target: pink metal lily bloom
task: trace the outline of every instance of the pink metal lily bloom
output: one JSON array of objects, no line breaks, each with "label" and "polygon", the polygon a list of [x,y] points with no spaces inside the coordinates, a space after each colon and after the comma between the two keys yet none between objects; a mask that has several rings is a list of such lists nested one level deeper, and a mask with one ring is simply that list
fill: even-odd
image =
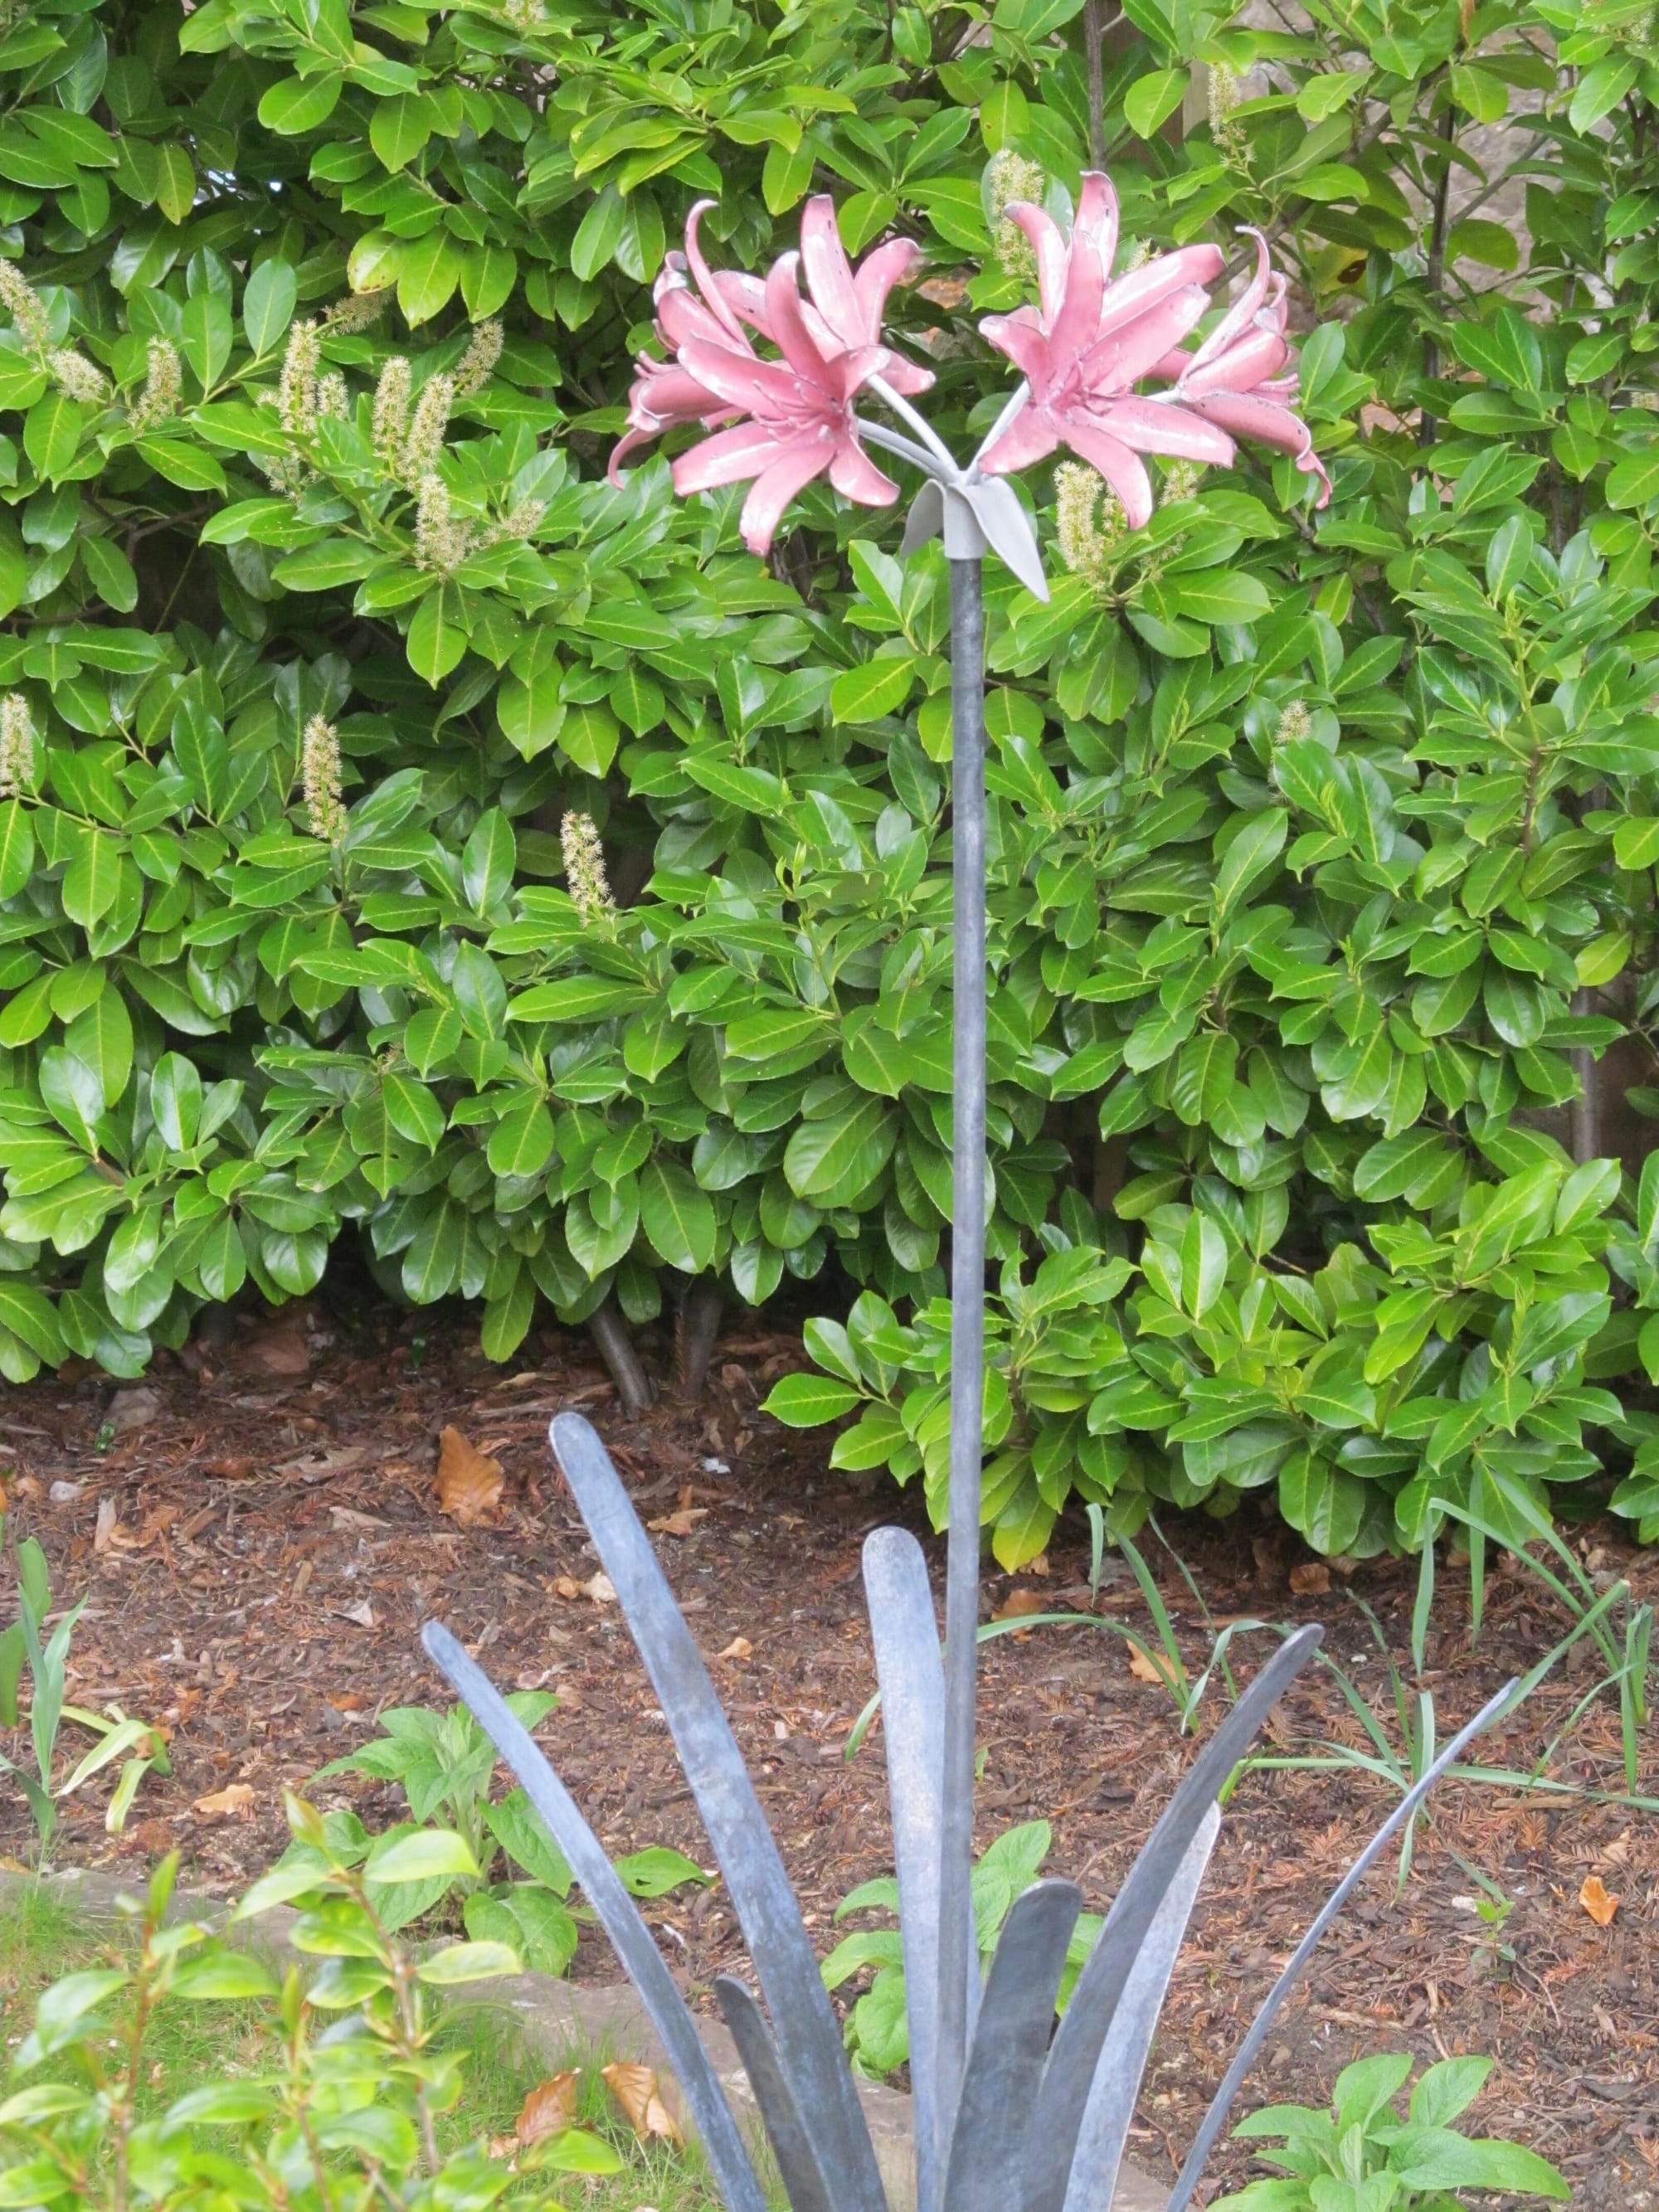
[{"label": "pink metal lily bloom", "polygon": [[[980,458],[988,474],[1016,472],[1064,445],[1096,468],[1115,493],[1133,528],[1145,526],[1152,510],[1152,490],[1141,454],[1228,465],[1235,456],[1231,432],[1310,453],[1310,434],[1283,404],[1285,386],[1257,389],[1260,377],[1281,366],[1289,351],[1282,343],[1276,359],[1241,349],[1233,340],[1255,314],[1262,295],[1241,301],[1203,349],[1188,356],[1180,344],[1209,307],[1208,288],[1225,265],[1219,247],[1207,244],[1185,247],[1111,279],[1118,234],[1116,194],[1103,173],[1085,173],[1069,240],[1043,210],[1021,202],[1007,211],[1036,252],[1041,305],[983,319],[981,331],[1023,372],[1030,398]],[[1143,398],[1133,387],[1152,375],[1179,380],[1170,397]]]},{"label": "pink metal lily bloom", "polygon": [[1176,349],[1153,367],[1153,375],[1173,380],[1174,396],[1182,407],[1233,434],[1271,446],[1293,456],[1298,471],[1316,476],[1322,486],[1316,506],[1327,505],[1331,489],[1328,473],[1313,449],[1311,432],[1292,408],[1299,384],[1287,333],[1286,278],[1270,267],[1267,240],[1257,230],[1258,266],[1249,287],[1195,353]]},{"label": "pink metal lily bloom", "polygon": [[[809,203],[803,219],[801,253],[781,256],[765,279],[708,268],[696,235],[700,216],[713,202],[697,203],[688,219],[685,254],[669,256],[655,287],[659,337],[676,357],[672,363],[641,357],[630,395],[628,432],[611,457],[611,478],[627,453],[672,426],[697,422],[718,433],[674,462],[673,483],[681,495],[753,478],[739,525],[750,551],[764,556],[787,505],[805,485],[826,471],[837,491],[862,504],[884,506],[898,497],[898,488],[867,456],[859,441],[852,405],[858,389],[878,374],[905,393],[925,389],[932,376],[878,343],[881,315],[890,286],[915,272],[921,250],[903,240],[878,248],[854,272],[841,246],[831,202],[821,197]],[[757,354],[750,331],[777,346],[780,361]],[[795,274],[804,262],[811,297],[802,301]]]}]

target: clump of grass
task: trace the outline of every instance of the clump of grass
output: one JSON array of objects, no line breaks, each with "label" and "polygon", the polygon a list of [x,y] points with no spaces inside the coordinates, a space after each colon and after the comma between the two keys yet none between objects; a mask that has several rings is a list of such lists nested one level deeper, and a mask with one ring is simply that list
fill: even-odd
[{"label": "clump of grass", "polygon": [[[66,1973],[88,1966],[125,1963],[131,1948],[122,1923],[92,1920],[46,1881],[18,1882],[0,1901],[0,2023],[8,2048],[14,2047],[32,2024],[35,2002],[47,1986]],[[144,2039],[150,2070],[140,2104],[141,2114],[158,2109],[209,2079],[254,2071],[273,2045],[264,2009],[254,2003],[223,2002],[209,2008],[173,2003],[159,2010]]]},{"label": "clump of grass", "polygon": [[[699,2147],[640,2142],[621,2119],[599,2071],[617,2052],[574,2039],[563,2051],[533,2051],[523,2024],[496,2007],[462,2002],[447,2014],[435,2041],[438,2050],[462,2049],[467,2055],[463,2095],[439,2127],[442,2148],[509,2134],[527,2094],[550,2075],[570,2069],[580,2074],[574,2122],[610,2141],[629,2160],[626,2172],[612,2176],[562,2179],[560,2192],[568,2199],[580,2191],[587,2212],[720,2212],[720,2200]],[[781,2212],[786,2203],[780,2184],[768,2191]],[[763,2179],[774,2183],[777,2177],[765,2171]]]},{"label": "clump of grass", "polygon": [[[527,2093],[549,2075],[568,2066],[581,2073],[577,2121],[613,2142],[629,2160],[625,2170],[613,2176],[564,2179],[560,2194],[587,2212],[719,2212],[719,2201],[698,2148],[636,2142],[608,2094],[599,2069],[615,2053],[575,2044],[555,2057],[533,2051],[522,2024],[499,2008],[475,2002],[457,2002],[441,2024],[437,2047],[466,2052],[462,2098],[438,2123],[442,2151],[509,2135]],[[121,1923],[93,1920],[46,1881],[10,1885],[0,1898],[0,2035],[10,2049],[27,2033],[40,1994],[65,1972],[101,1963],[120,1964],[128,1948]],[[252,2002],[200,2007],[172,2002],[159,2008],[145,2038],[149,2069],[141,2107],[146,2112],[161,2108],[187,2091],[225,2076],[255,2073],[281,2063],[271,2007]]]}]

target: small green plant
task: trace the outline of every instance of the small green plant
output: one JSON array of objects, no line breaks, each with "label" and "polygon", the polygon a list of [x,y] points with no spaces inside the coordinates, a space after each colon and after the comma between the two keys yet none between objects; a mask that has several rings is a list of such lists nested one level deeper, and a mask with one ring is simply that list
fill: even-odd
[{"label": "small green plant", "polygon": [[[0,1729],[15,1730],[22,1723],[19,1694],[26,1668],[32,1686],[27,1719],[35,1771],[33,1774],[0,1752],[0,1772],[15,1776],[35,1820],[40,1860],[46,1858],[56,1832],[61,1802],[118,1759],[125,1761],[105,1815],[107,1832],[119,1833],[143,1776],[153,1768],[164,1775],[172,1770],[161,1732],[112,1705],[102,1714],[64,1702],[67,1662],[73,1632],[86,1601],[83,1598],[62,1615],[42,1642],[52,1608],[50,1578],[45,1553],[35,1538],[24,1538],[15,1548],[17,1619],[0,1634]],[[52,1778],[58,1734],[64,1720],[90,1731],[98,1741],[60,1784]],[[4,1519],[0,1514],[0,1547],[3,1547]]]},{"label": "small green plant", "polygon": [[[562,1974],[575,1952],[581,1912],[570,1905],[571,1870],[519,1787],[495,1802],[488,1795],[497,1757],[493,1744],[464,1706],[441,1712],[424,1706],[392,1708],[380,1716],[383,1735],[320,1769],[314,1781],[354,1771],[400,1785],[412,1818],[373,1839],[354,1813],[326,1814],[331,1845],[361,1864],[376,1908],[387,1927],[398,1929],[458,1899],[461,1921],[471,1936],[514,1946],[532,1971]],[[381,1855],[440,1816],[462,1837],[472,1863],[471,1872],[435,1872],[421,1881],[403,1881],[389,1891],[380,1871]],[[658,1844],[616,1861],[617,1873],[635,1897],[658,1898],[684,1884],[708,1882],[705,1872],[677,1850]],[[532,1729],[558,1703],[553,1692],[511,1692],[507,1703],[526,1727]],[[287,1865],[305,1848],[296,1842],[283,1856]]]},{"label": "small green plant", "polygon": [[1296,2106],[1274,2106],[1249,2115],[1235,2131],[1235,2140],[1281,2139],[1282,2148],[1257,2154],[1280,2172],[1216,2201],[1211,2212],[1454,2212],[1470,2201],[1463,2191],[1502,2192],[1565,2201],[1569,2185],[1554,2166],[1534,2153],[1505,2139],[1468,2137],[1452,2124],[1480,2093],[1492,2066],[1490,2057],[1457,2057],[1426,2069],[1412,2088],[1407,2117],[1401,2118],[1395,2101],[1413,2069],[1410,2053],[1376,2054],[1348,2067],[1338,2076],[1331,2112]]},{"label": "small green plant", "polygon": [[[871,1986],[854,2003],[845,2023],[845,2041],[859,2072],[879,2079],[907,2063],[909,2053],[901,1929],[896,1927],[860,1930],[845,1937],[821,1965],[825,1986],[834,1990],[866,1968],[876,1969]],[[1011,1907],[1036,1880],[1053,1842],[1050,1825],[1041,1820],[1013,1826],[990,1843],[974,1869],[972,1887],[977,1941],[981,1963],[988,1967]],[[880,1877],[856,1887],[839,1903],[835,1916],[837,1923],[855,1912],[880,1911],[899,1917],[899,1889],[893,1877]],[[1057,1998],[1057,2011],[1063,2014],[1077,1978],[1103,1924],[1098,1915],[1083,1914],[1073,1930]]]},{"label": "small green plant", "polygon": [[[507,2159],[493,2154],[487,2138],[442,2150],[438,2121],[461,2097],[465,2053],[439,2034],[438,1996],[455,1985],[517,1970],[516,1954],[498,1943],[456,1942],[416,1961],[376,1911],[364,1875],[331,1844],[328,1824],[309,1803],[289,1797],[289,1826],[303,1856],[266,1875],[235,1909],[241,1920],[279,1900],[300,1906],[294,1947],[315,1964],[277,1980],[262,1960],[185,1921],[167,1924],[177,1858],[158,1868],[143,1903],[127,1902],[136,1941],[102,1966],[74,1971],[46,1988],[12,2063],[17,2083],[0,2104],[0,2160],[11,2202],[115,2212],[136,2202],[181,2207],[231,2201],[253,2212],[335,2212],[346,2204],[477,2212],[505,2197],[524,2208],[547,2202],[546,2179],[556,2172],[613,2173],[623,2162],[609,2145],[585,2130],[561,2129]],[[154,2087],[158,2035],[176,2011],[204,2004],[257,2006],[264,2033],[252,2040],[254,2064],[228,2064],[158,2106]],[[403,1838],[380,1866],[383,1890],[473,1864],[464,1838],[447,1830]]]}]

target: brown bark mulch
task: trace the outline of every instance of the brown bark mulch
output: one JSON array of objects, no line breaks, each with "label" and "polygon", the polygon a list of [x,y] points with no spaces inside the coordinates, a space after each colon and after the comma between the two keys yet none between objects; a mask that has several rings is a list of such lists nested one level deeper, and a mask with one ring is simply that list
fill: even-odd
[{"label": "brown bark mulch", "polygon": [[[915,1496],[828,1472],[824,1437],[789,1434],[756,1410],[775,1376],[800,1361],[796,1340],[729,1324],[702,1396],[627,1422],[585,1336],[535,1337],[510,1371],[489,1367],[465,1323],[314,1308],[240,1323],[224,1344],[192,1346],[138,1386],[51,1377],[7,1393],[0,1460],[15,1533],[41,1538],[59,1603],[90,1593],[72,1650],[71,1700],[121,1706],[172,1729],[173,1778],[147,1778],[122,1838],[104,1834],[100,1799],[69,1800],[57,1863],[141,1870],[176,1845],[196,1885],[227,1890],[257,1875],[284,1844],[280,1790],[367,1737],[384,1705],[442,1699],[416,1639],[422,1620],[441,1614],[505,1684],[558,1692],[540,1738],[608,1846],[707,1850],[671,1743],[617,1608],[587,1593],[599,1565],[545,1447],[550,1414],[576,1404],[599,1425],[656,1536],[664,1565],[720,1682],[816,1938],[828,1949],[838,1898],[889,1864],[880,1729],[850,1763],[842,1748],[873,1683],[858,1564],[863,1534],[889,1518],[923,1528]],[[1372,1875],[1273,2032],[1244,2101],[1322,2101],[1344,2063],[1380,2048],[1497,2057],[1476,2127],[1525,2140],[1565,2168],[1583,2212],[1659,2205],[1659,1820],[1589,1797],[1451,1785],[1398,1901],[1391,1863]],[[1170,1697],[1118,1637],[1086,1626],[1005,1636],[983,1655],[979,1841],[1037,1817],[1054,1824],[1051,1862],[1103,1908],[1192,1753]],[[1353,1771],[1251,1772],[1237,1791],[1175,1981],[1131,2149],[1144,2169],[1171,2174],[1233,2044],[1312,1914],[1393,1799],[1386,1784]],[[1243,1614],[1328,1622],[1332,1651],[1389,1718],[1388,1671],[1355,1599],[1373,1607],[1404,1667],[1416,1569],[1370,1561],[1327,1589],[1291,1540],[1244,1517],[1170,1528],[1216,1623]],[[1428,1661],[1441,1737],[1563,1633],[1563,1618],[1524,1571],[1498,1565],[1477,1643],[1457,1571],[1443,1570]],[[694,1995],[742,1954],[724,1892],[714,1887],[648,1907],[667,1955]],[[506,1490],[490,1521],[463,1530],[438,1511],[436,1434],[450,1423],[505,1469]],[[1598,1677],[1581,1648],[1477,1759],[1525,1768]],[[1298,1685],[1262,1746],[1270,1754],[1363,1741],[1334,1680],[1318,1671]],[[1588,1791],[1623,1786],[1616,1705],[1604,1694],[1571,1729],[1549,1772]],[[1068,1516],[1040,1574],[1018,1578],[1047,1607],[1086,1610],[1087,1528]],[[1659,1565],[1605,1521],[1573,1536],[1589,1571],[1659,1593]],[[1205,1624],[1172,1562],[1146,1543],[1191,1665],[1206,1653]],[[319,1789],[382,1826],[402,1812],[395,1792],[352,1778]],[[1147,1631],[1145,1607],[1121,1564],[1109,1563],[1098,1611]],[[27,1858],[33,1834],[20,1794],[0,1779],[0,1850]],[[1479,1917],[1476,1870],[1514,1903],[1500,1931]],[[1620,1901],[1605,1929],[1578,1902],[1591,1874]],[[601,1937],[584,1936],[577,1975],[615,1977]],[[194,1810],[237,1782],[253,1793],[240,1815]],[[1649,1729],[1642,1789],[1658,1796],[1659,1754]],[[1008,1578],[987,1574],[986,1611],[1007,1604]],[[1241,1637],[1233,1652],[1244,1670],[1268,1647]],[[1231,2153],[1217,2172],[1236,2185],[1251,2168]],[[1200,1735],[1221,1710],[1218,1683],[1197,1720]]]}]

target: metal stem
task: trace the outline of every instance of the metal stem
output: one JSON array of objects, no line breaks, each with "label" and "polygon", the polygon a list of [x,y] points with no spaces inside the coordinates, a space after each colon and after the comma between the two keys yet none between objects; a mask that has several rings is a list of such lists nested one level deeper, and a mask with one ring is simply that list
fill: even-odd
[{"label": "metal stem", "polygon": [[942,481],[954,481],[954,463],[949,477],[931,453],[902,434],[861,416],[854,416],[854,426],[860,435],[868,442],[910,462],[928,475]]},{"label": "metal stem", "polygon": [[943,474],[945,481],[958,482],[961,471],[949,449],[922,416],[879,374],[868,380],[867,387],[912,429],[935,459],[937,467],[933,472]]},{"label": "metal stem", "polygon": [[981,474],[981,458],[1024,409],[1030,397],[1030,385],[1023,379],[1004,405],[992,426],[981,442],[969,465],[967,477],[969,482],[978,481]]},{"label": "metal stem", "polygon": [[951,2141],[964,2069],[972,2007],[969,1979],[977,1976],[970,1889],[975,1765],[975,1700],[978,1616],[984,1340],[986,1048],[986,938],[983,609],[981,560],[951,558],[954,951],[952,1297],[948,1559],[945,1618],[945,1697],[940,1881],[939,2112],[941,2147]]}]

